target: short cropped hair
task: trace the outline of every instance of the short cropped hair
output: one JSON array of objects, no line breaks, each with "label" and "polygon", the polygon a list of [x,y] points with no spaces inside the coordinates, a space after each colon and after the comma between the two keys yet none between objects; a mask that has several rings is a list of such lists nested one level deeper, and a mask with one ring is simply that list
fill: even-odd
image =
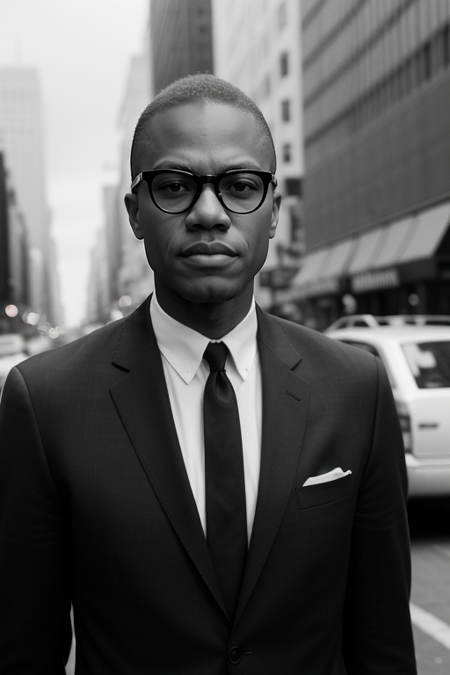
[{"label": "short cropped hair", "polygon": [[161,91],[144,110],[137,123],[133,138],[131,150],[131,175],[133,180],[138,173],[137,162],[138,150],[143,145],[152,145],[149,130],[151,120],[157,114],[173,108],[191,104],[199,104],[203,106],[210,104],[219,104],[226,105],[246,111],[252,114],[256,121],[263,138],[272,155],[271,164],[271,171],[275,174],[276,166],[276,155],[272,135],[265,119],[259,107],[245,94],[238,88],[226,81],[209,74],[199,74],[187,76],[174,82]]}]

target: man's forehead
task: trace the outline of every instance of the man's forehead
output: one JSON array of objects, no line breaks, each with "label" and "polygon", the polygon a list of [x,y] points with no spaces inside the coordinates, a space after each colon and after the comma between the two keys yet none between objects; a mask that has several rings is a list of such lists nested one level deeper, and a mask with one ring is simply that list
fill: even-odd
[{"label": "man's forehead", "polygon": [[[141,136],[138,153],[141,170],[149,169],[150,164],[154,167],[162,160],[170,163],[171,159],[188,159],[191,155],[195,157],[206,151],[213,153],[218,152],[226,162],[228,156],[231,162],[234,155],[253,156],[255,152],[259,155],[265,143],[258,124],[253,114],[249,111],[224,104],[209,103],[205,105],[200,103],[190,103],[185,105],[174,107],[164,111],[159,111],[148,121],[147,133]],[[263,158],[253,158],[259,166]]]}]

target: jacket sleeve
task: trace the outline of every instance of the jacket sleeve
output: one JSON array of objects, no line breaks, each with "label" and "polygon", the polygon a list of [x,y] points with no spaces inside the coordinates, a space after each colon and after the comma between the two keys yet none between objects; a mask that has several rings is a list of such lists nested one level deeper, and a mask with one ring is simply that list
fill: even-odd
[{"label": "jacket sleeve", "polygon": [[378,371],[378,390],[371,451],[362,477],[353,528],[343,627],[343,650],[348,675],[416,675],[416,668],[409,605],[411,575],[409,537],[406,509],[407,480],[402,435],[390,386],[381,362],[376,358]]},{"label": "jacket sleeve", "polygon": [[52,479],[31,399],[24,378],[16,367],[11,372],[6,382],[0,407],[0,670],[1,674],[63,675],[71,638],[70,615],[70,569],[69,546],[70,534],[69,515]]}]

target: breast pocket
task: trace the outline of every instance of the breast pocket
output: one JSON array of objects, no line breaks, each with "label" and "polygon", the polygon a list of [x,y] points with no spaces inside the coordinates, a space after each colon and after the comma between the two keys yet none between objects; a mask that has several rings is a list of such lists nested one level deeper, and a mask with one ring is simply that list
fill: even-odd
[{"label": "breast pocket", "polygon": [[347,497],[354,491],[354,475],[350,474],[346,476],[329,482],[321,483],[304,487],[296,487],[295,491],[297,503],[299,509],[306,509],[326,505]]}]

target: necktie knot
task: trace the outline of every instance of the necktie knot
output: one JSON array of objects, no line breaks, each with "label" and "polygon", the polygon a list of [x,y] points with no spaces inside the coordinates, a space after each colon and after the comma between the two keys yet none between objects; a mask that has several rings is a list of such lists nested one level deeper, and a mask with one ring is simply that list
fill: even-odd
[{"label": "necktie knot", "polygon": [[225,367],[225,364],[228,352],[229,351],[226,345],[222,342],[210,342],[207,347],[204,353],[204,357],[208,364],[210,368],[210,372],[217,372],[224,371]]}]

